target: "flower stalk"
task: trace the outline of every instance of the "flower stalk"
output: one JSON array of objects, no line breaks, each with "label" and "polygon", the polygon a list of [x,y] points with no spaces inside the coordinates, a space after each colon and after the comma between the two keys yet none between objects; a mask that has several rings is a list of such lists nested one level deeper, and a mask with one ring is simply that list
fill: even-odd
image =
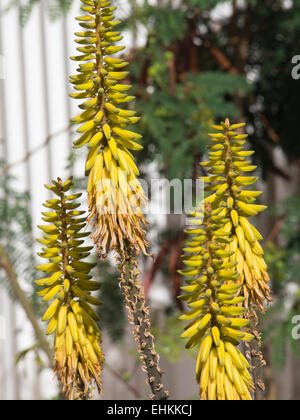
[{"label": "flower stalk", "polygon": [[130,74],[123,69],[129,64],[122,59],[111,56],[121,51],[126,47],[113,45],[122,38],[120,32],[114,29],[120,22],[114,20],[114,9],[109,1],[88,1],[84,0],[81,9],[89,14],[77,18],[85,32],[75,32],[78,39],[74,40],[80,46],[76,49],[83,54],[70,58],[79,62],[78,74],[71,76],[70,80],[77,92],[70,97],[86,100],[79,107],[84,111],[71,121],[81,126],[76,131],[81,135],[74,143],[74,148],[79,148],[87,145],[89,150],[86,162],[86,175],[89,175],[88,184],[89,220],[94,226],[93,238],[98,248],[99,255],[105,257],[110,250],[124,250],[124,244],[128,242],[135,248],[137,253],[141,251],[146,254],[147,243],[145,239],[146,232],[144,228],[147,224],[141,209],[146,201],[143,191],[137,178],[139,171],[134,161],[132,151],[142,150],[142,146],[137,142],[143,137],[127,128],[140,120],[135,111],[130,109],[126,109],[122,107],[135,99],[127,93],[131,86],[122,82]]},{"label": "flower stalk", "polygon": [[145,298],[139,282],[139,271],[137,262],[134,253],[134,249],[131,247],[119,253],[118,262],[118,266],[120,274],[120,287],[123,293],[128,311],[128,318],[130,323],[134,325],[133,334],[138,345],[138,349],[143,367],[143,371],[147,374],[148,378],[146,383],[150,386],[152,393],[149,399],[158,400],[166,400],[169,394],[164,388],[162,381],[162,372],[159,366],[159,356],[155,350],[154,343],[154,339],[151,333],[151,327],[149,309],[146,305]]},{"label": "flower stalk", "polygon": [[[247,310],[240,305],[246,298],[238,296],[242,287],[241,283],[237,282],[239,275],[236,269],[236,263],[229,261],[234,252],[226,250],[226,244],[233,242],[228,233],[224,229],[223,218],[213,213],[210,203],[201,203],[191,223],[196,227],[187,231],[189,238],[184,249],[186,254],[182,259],[187,268],[179,272],[187,278],[187,284],[181,288],[186,293],[180,298],[188,303],[189,311],[179,318],[189,323],[181,337],[188,339],[187,349],[198,347],[196,367],[196,378],[200,388],[200,395],[202,400],[252,400],[251,392],[254,387],[249,371],[250,365],[238,348],[242,341],[249,342],[255,337],[244,329],[249,325],[250,320],[243,316]],[[203,218],[203,223],[199,220]]]},{"label": "flower stalk", "polygon": [[[209,160],[200,164],[208,169],[209,175],[201,178],[206,184],[205,189],[209,194],[199,206],[198,211],[192,212],[192,222],[197,228],[186,231],[188,235],[192,235],[184,249],[186,253],[182,260],[188,268],[180,272],[187,277],[187,285],[182,288],[187,294],[181,297],[192,310],[180,318],[192,321],[182,336],[189,339],[188,348],[199,345],[196,373],[202,399],[251,399],[251,393],[257,385],[263,388],[261,381],[254,382],[248,370],[251,369],[254,378],[254,365],[265,365],[260,349],[261,344],[260,335],[257,329],[258,319],[257,310],[264,312],[265,301],[271,301],[267,266],[263,257],[264,251],[259,243],[263,238],[256,228],[247,219],[265,210],[267,206],[255,204],[257,198],[261,195],[261,191],[253,191],[248,188],[256,182],[258,178],[247,174],[257,169],[248,159],[254,152],[244,149],[248,135],[236,132],[246,124],[231,125],[228,119],[212,127],[219,132],[210,134],[212,143],[209,147]],[[253,367],[236,347],[240,344],[240,340],[245,341],[246,354]],[[256,339],[251,348],[248,342]]]},{"label": "flower stalk", "polygon": [[121,58],[111,57],[125,48],[114,44],[122,39],[121,33],[114,28],[120,23],[114,19],[114,9],[109,1],[95,0],[82,0],[83,5],[80,9],[87,14],[76,18],[84,31],[75,33],[78,38],[74,41],[80,46],[76,49],[83,54],[72,58],[79,63],[78,73],[69,79],[77,92],[70,95],[74,98],[85,100],[79,107],[84,111],[71,121],[76,124],[81,124],[77,131],[81,136],[74,142],[75,149],[87,145],[89,150],[85,168],[88,179],[88,195],[89,213],[88,222],[93,225],[93,238],[101,258],[105,258],[110,250],[114,250],[118,256],[118,265],[121,276],[120,284],[129,312],[129,320],[135,324],[134,332],[144,369],[147,373],[153,399],[166,399],[167,395],[161,382],[161,373],[158,363],[158,356],[154,349],[153,338],[150,332],[150,322],[148,309],[145,305],[145,299],[137,280],[138,272],[136,257],[141,252],[147,255],[148,242],[145,240],[147,223],[142,210],[146,202],[146,198],[137,177],[139,173],[132,152],[143,149],[139,142],[142,136],[132,131],[130,127],[139,121],[134,110],[124,108],[136,98],[127,94],[130,87],[126,82],[129,73],[123,69],[129,64]]},{"label": "flower stalk", "polygon": [[234,252],[231,260],[237,263],[238,271],[240,275],[238,281],[244,284],[241,292],[245,298],[245,305],[257,320],[256,308],[264,313],[264,302],[271,301],[269,284],[270,280],[267,271],[267,266],[263,258],[264,252],[259,242],[263,239],[260,233],[249,221],[249,217],[255,216],[266,209],[266,206],[255,204],[256,200],[262,193],[261,191],[254,191],[247,188],[257,182],[258,178],[254,176],[248,176],[248,172],[252,172],[257,168],[247,158],[255,152],[244,149],[248,135],[244,134],[239,134],[235,131],[244,127],[245,123],[231,125],[228,119],[223,123],[212,127],[220,132],[210,134],[213,145],[209,146],[209,161],[201,163],[209,172],[209,176],[202,178],[207,183],[206,190],[211,193],[207,200],[211,205],[214,212],[226,220],[225,228],[233,240],[226,248]]},{"label": "flower stalk", "polygon": [[45,334],[50,335],[54,334],[55,364],[55,373],[62,386],[63,393],[68,400],[89,398],[94,382],[101,394],[101,376],[103,361],[103,355],[101,347],[101,333],[97,324],[98,316],[91,306],[101,304],[91,293],[100,288],[100,284],[91,280],[90,271],[96,264],[84,261],[90,254],[92,247],[85,247],[83,238],[90,234],[82,231],[86,226],[86,217],[82,217],[85,212],[78,209],[81,204],[76,202],[81,194],[68,194],[72,186],[72,180],[68,179],[65,183],[59,179],[46,187],[54,193],[57,198],[48,200],[43,205],[49,210],[43,213],[43,220],[48,224],[39,226],[44,236],[37,241],[43,245],[42,251],[37,255],[49,261],[45,264],[39,265],[37,269],[45,273],[45,277],[36,281],[35,283],[42,288],[36,293],[49,305],[41,320],[49,323]]}]

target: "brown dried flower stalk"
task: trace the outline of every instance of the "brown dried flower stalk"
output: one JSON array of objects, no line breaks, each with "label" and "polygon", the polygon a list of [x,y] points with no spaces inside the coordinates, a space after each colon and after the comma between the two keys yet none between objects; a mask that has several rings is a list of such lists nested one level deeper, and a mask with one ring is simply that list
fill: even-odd
[{"label": "brown dried flower stalk", "polygon": [[141,288],[138,277],[140,273],[138,267],[133,247],[129,247],[129,249],[119,253],[118,260],[118,266],[120,273],[120,286],[125,298],[126,305],[128,310],[128,321],[134,325],[133,334],[138,345],[138,349],[143,366],[143,371],[147,374],[148,378],[146,382],[150,387],[152,391],[151,399],[158,400],[166,400],[169,394],[164,388],[162,381],[162,372],[159,366],[159,356],[155,350],[154,343],[154,339],[151,333],[151,326],[149,313],[149,309],[146,305],[144,294]]}]

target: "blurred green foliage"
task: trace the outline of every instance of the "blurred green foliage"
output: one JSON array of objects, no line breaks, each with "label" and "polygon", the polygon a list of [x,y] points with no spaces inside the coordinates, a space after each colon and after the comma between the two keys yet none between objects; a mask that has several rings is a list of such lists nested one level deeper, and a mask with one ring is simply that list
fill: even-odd
[{"label": "blurred green foliage", "polygon": [[[41,2],[40,0],[26,0],[22,2],[13,0],[10,2],[8,2],[8,8],[16,5],[19,9],[19,16],[21,24],[25,25],[28,21],[35,6]],[[51,0],[47,2],[48,12],[51,19],[54,20],[62,16],[62,15],[66,15],[72,5],[73,0]]]},{"label": "blurred green foliage", "polygon": [[[153,82],[158,90],[146,99],[140,99],[137,104],[142,118],[141,127],[146,145],[142,156],[149,160],[156,160],[162,173],[169,178],[191,178],[195,157],[198,161],[204,152],[210,126],[213,122],[213,115],[219,115],[223,120],[227,116],[234,118],[238,116],[238,112],[233,103],[227,100],[237,89],[245,93],[249,88],[244,78],[218,72],[206,72],[198,75],[192,74],[187,74],[183,83],[177,84],[174,93],[170,93],[161,81],[163,79],[162,74],[158,76],[152,72]],[[151,65],[156,67],[156,62]],[[163,68],[166,74],[166,67]]]},{"label": "blurred green foliage", "polygon": [[118,279],[118,274],[115,269],[111,266],[109,262],[99,262],[97,266],[97,274],[101,283],[101,288],[100,295],[101,305],[99,306],[98,313],[101,321],[99,321],[101,329],[106,331],[113,342],[117,342],[123,340],[125,329],[127,322],[127,316],[126,318],[124,303],[122,295],[120,291]]},{"label": "blurred green foliage", "polygon": [[289,199],[284,201],[278,208],[278,216],[283,217],[283,224],[278,237],[276,243],[269,243],[266,248],[266,260],[269,266],[269,270],[272,281],[272,286],[275,297],[275,302],[267,312],[263,319],[265,326],[263,336],[264,343],[272,343],[272,355],[274,366],[279,369],[283,368],[285,364],[287,347],[287,343],[295,356],[300,357],[300,341],[293,338],[292,331],[295,326],[292,321],[295,315],[300,315],[300,215],[299,211],[300,201],[300,193],[298,195]]},{"label": "blurred green foliage", "polygon": [[171,363],[175,363],[181,359],[184,348],[184,343],[180,336],[182,332],[182,322],[176,317],[172,317],[170,316],[165,319],[163,327],[155,326],[152,328],[152,332],[155,338],[156,348],[159,354],[167,358]]},{"label": "blurred green foliage", "polygon": [[[28,193],[20,192],[16,190],[13,177],[5,173],[0,176],[0,240],[1,244],[6,250],[13,268],[18,277],[29,284],[32,284],[36,276],[35,269],[35,258],[33,250],[32,222],[30,212],[30,198]],[[3,270],[0,270],[0,282],[13,296],[10,285]],[[0,161],[0,172],[5,167],[4,163]],[[32,299],[35,300],[32,294]]]},{"label": "blurred green foliage", "polygon": [[196,8],[200,8],[205,10],[213,8],[220,4],[225,3],[226,3],[226,0],[190,0],[190,4]]},{"label": "blurred green foliage", "polygon": [[[220,0],[181,0],[176,2],[168,0],[155,2],[130,0],[124,3],[114,0],[115,5],[129,11],[126,18],[122,13],[122,29],[126,29],[138,39],[145,36],[145,43],[136,50],[131,58],[138,108],[144,115],[142,125],[146,149],[141,155],[141,160],[154,160],[159,155],[164,164],[162,169],[170,176],[174,174],[174,168],[178,167],[179,176],[186,174],[191,166],[191,159],[197,159],[204,149],[203,135],[210,120],[219,120],[226,115],[232,118],[245,117],[249,123],[250,139],[265,170],[274,170],[272,156],[269,151],[269,144],[278,141],[291,160],[300,156],[300,145],[297,139],[298,125],[297,113],[300,103],[295,80],[291,78],[292,65],[291,60],[299,51],[300,17],[300,5],[299,1],[269,0],[262,2],[249,0],[240,5],[236,2]],[[69,10],[73,0],[53,0],[49,5],[50,14],[54,18]],[[21,18],[26,21],[33,7],[40,0],[27,0],[21,4]],[[216,13],[211,14],[216,6],[235,5],[233,14],[229,6],[224,13],[221,6]],[[183,153],[187,158],[179,162]],[[197,151],[191,154],[193,145]],[[143,35],[138,31],[141,27]]]}]

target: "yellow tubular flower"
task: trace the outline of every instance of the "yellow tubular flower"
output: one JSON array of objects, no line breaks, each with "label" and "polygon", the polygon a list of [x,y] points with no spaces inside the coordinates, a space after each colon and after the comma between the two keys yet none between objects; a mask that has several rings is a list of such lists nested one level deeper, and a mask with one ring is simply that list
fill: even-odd
[{"label": "yellow tubular flower", "polygon": [[70,96],[85,100],[80,106],[83,112],[71,121],[81,126],[77,129],[81,136],[74,143],[75,149],[86,145],[89,149],[86,164],[86,173],[89,177],[88,182],[89,222],[93,222],[94,230],[92,237],[97,245],[100,257],[106,257],[109,250],[115,250],[118,257],[118,268],[121,275],[120,286],[127,305],[129,320],[135,325],[134,334],[143,365],[148,376],[147,380],[152,392],[151,398],[162,400],[168,397],[161,381],[162,372],[159,367],[159,359],[154,347],[149,314],[138,280],[139,271],[136,262],[136,257],[141,251],[146,254],[149,245],[145,239],[147,223],[142,211],[146,198],[137,177],[139,173],[132,152],[143,149],[139,142],[141,136],[132,131],[130,126],[138,122],[135,111],[123,108],[135,98],[128,95],[129,85],[122,82],[129,74],[124,69],[128,64],[122,59],[111,56],[125,48],[113,45],[123,37],[114,29],[119,22],[115,21],[110,1],[96,0],[82,0],[84,6],[80,9],[88,15],[77,18],[84,32],[76,32],[78,48],[82,55],[71,58],[79,62],[78,74],[71,76],[71,82],[77,92]]},{"label": "yellow tubular flower", "polygon": [[83,112],[72,120],[74,124],[81,124],[77,131],[81,135],[74,143],[75,149],[86,145],[89,149],[86,165],[86,174],[89,174],[88,189],[88,195],[90,214],[88,221],[94,221],[95,230],[93,237],[98,248],[99,254],[105,256],[109,249],[117,249],[123,251],[127,242],[133,246],[138,254],[140,250],[146,254],[145,228],[147,224],[141,209],[145,203],[145,196],[137,177],[139,173],[131,151],[141,150],[142,146],[138,142],[142,136],[128,129],[129,126],[139,121],[135,111],[121,108],[135,98],[128,95],[129,85],[120,82],[128,77],[128,72],[123,69],[129,64],[120,58],[110,57],[126,47],[114,46],[115,43],[123,38],[115,28],[120,22],[114,20],[113,13],[115,9],[110,1],[90,0],[82,0],[83,5],[80,9],[88,14],[77,18],[79,25],[83,28],[83,32],[76,32],[78,46],[77,50],[83,54],[70,58],[79,62],[78,73],[69,79],[77,92],[70,97],[85,100],[80,106]]},{"label": "yellow tubular flower", "polygon": [[187,302],[190,310],[179,318],[189,323],[181,337],[189,340],[185,348],[198,347],[196,367],[196,377],[200,387],[200,395],[202,400],[251,400],[251,391],[254,385],[249,371],[250,365],[237,347],[241,341],[250,341],[255,337],[242,329],[248,326],[250,321],[241,317],[247,310],[239,305],[244,301],[244,297],[238,297],[242,284],[237,282],[238,275],[235,264],[227,261],[234,253],[226,250],[227,244],[231,244],[233,240],[226,234],[222,230],[223,225],[218,216],[214,216],[211,206],[207,203],[202,225],[197,219],[203,212],[203,204],[193,221],[195,228],[187,231],[189,238],[184,250],[186,254],[182,259],[187,268],[179,272],[187,278],[187,285],[182,287],[185,294],[179,298]]},{"label": "yellow tubular flower", "polygon": [[233,241],[226,248],[234,253],[229,257],[225,258],[225,262],[231,263],[236,262],[239,274],[238,282],[243,284],[242,292],[246,299],[245,305],[253,310],[252,305],[256,305],[260,310],[264,311],[263,305],[266,299],[270,301],[270,289],[268,285],[270,280],[267,271],[267,266],[263,257],[264,252],[259,242],[263,237],[249,221],[248,218],[256,215],[266,209],[266,206],[255,204],[256,198],[261,195],[261,191],[252,191],[247,188],[259,179],[248,174],[257,168],[246,158],[255,153],[244,149],[247,135],[237,133],[236,130],[245,126],[245,124],[230,125],[228,118],[225,123],[212,127],[219,131],[210,135],[213,145],[209,147],[209,161],[201,164],[208,170],[210,176],[204,178],[205,182],[209,183],[207,190],[213,193],[207,198],[207,202],[211,203],[214,215],[228,220],[223,229]]},{"label": "yellow tubular flower", "polygon": [[89,256],[92,247],[85,247],[83,238],[90,234],[82,231],[86,226],[86,218],[82,215],[86,212],[77,209],[81,205],[75,201],[81,194],[68,195],[68,191],[73,187],[71,178],[64,183],[59,179],[45,186],[55,194],[57,198],[45,201],[44,205],[48,210],[43,213],[43,220],[48,224],[37,226],[43,231],[43,237],[37,241],[43,245],[42,251],[38,254],[41,258],[45,258],[48,262],[35,268],[45,273],[45,277],[35,282],[42,289],[37,293],[44,302],[49,302],[49,306],[42,319],[48,322],[47,335],[55,334],[54,342],[55,354],[55,371],[67,400],[87,398],[95,381],[101,394],[101,374],[103,362],[103,354],[100,346],[101,340],[101,334],[96,322],[99,318],[90,305],[99,305],[99,300],[92,296],[92,292],[100,289],[100,284],[91,280],[90,271],[96,264],[82,261]]}]

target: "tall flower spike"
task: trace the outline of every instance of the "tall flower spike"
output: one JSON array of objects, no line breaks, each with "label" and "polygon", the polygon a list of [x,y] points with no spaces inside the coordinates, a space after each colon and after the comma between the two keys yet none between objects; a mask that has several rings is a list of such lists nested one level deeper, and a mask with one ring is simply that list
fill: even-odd
[{"label": "tall flower spike", "polygon": [[79,107],[84,111],[72,121],[82,124],[77,131],[83,135],[74,143],[75,149],[87,145],[89,149],[86,165],[86,173],[89,177],[88,182],[89,222],[93,221],[94,230],[93,237],[101,257],[106,257],[109,250],[116,250],[118,258],[118,265],[121,276],[120,286],[128,308],[129,321],[135,324],[134,332],[144,369],[147,373],[153,399],[166,399],[168,395],[161,382],[161,373],[150,329],[150,320],[144,297],[137,279],[139,273],[136,264],[136,258],[140,251],[147,255],[148,244],[145,239],[147,222],[142,211],[146,198],[137,177],[140,174],[131,151],[141,150],[142,146],[138,142],[142,137],[127,128],[139,121],[135,111],[121,108],[135,98],[128,95],[129,85],[121,83],[129,74],[123,69],[129,64],[120,58],[110,57],[125,48],[112,45],[123,38],[114,28],[119,22],[114,20],[113,12],[116,8],[110,7],[112,2],[97,0],[82,0],[84,6],[80,8],[88,14],[77,19],[85,32],[77,32],[78,51],[84,54],[71,58],[80,62],[77,75],[71,77],[71,82],[78,92],[70,96],[86,101]]},{"label": "tall flower spike", "polygon": [[207,202],[211,203],[214,214],[228,220],[223,231],[228,233],[233,240],[227,249],[235,253],[226,260],[238,263],[237,267],[240,274],[238,281],[243,284],[242,292],[246,298],[245,305],[250,308],[255,316],[255,305],[264,312],[264,302],[270,299],[270,289],[268,284],[270,280],[267,271],[267,266],[263,257],[264,252],[259,242],[263,238],[256,228],[248,221],[249,217],[254,216],[266,209],[266,206],[254,204],[257,198],[261,195],[261,191],[251,191],[245,187],[252,186],[259,178],[252,176],[244,176],[257,168],[247,158],[255,152],[243,149],[248,135],[238,133],[234,131],[245,126],[245,124],[230,125],[228,118],[225,123],[212,127],[220,132],[210,134],[213,145],[209,147],[209,161],[200,164],[209,170],[210,176],[203,178],[209,184],[206,189],[213,193],[207,198]]},{"label": "tall flower spike", "polygon": [[198,219],[203,216],[203,203],[193,219],[194,228],[185,232],[190,236],[184,250],[186,254],[182,259],[187,268],[179,272],[187,278],[187,286],[183,286],[182,290],[187,293],[180,298],[188,303],[190,311],[180,317],[183,321],[190,321],[181,337],[190,339],[185,348],[192,348],[198,346],[198,353],[196,365],[196,377],[200,387],[200,395],[203,400],[251,400],[251,391],[254,386],[249,371],[250,365],[237,347],[241,341],[251,341],[255,336],[241,330],[247,327],[250,321],[241,317],[247,310],[239,305],[246,299],[237,296],[243,284],[236,282],[239,275],[236,270],[236,263],[226,261],[233,255],[233,251],[225,251],[227,244],[233,241],[223,230],[222,216],[214,215],[209,204],[206,205],[202,226]]},{"label": "tall flower spike", "polygon": [[50,261],[35,268],[45,273],[46,277],[36,281],[37,285],[43,287],[37,294],[42,297],[43,302],[51,302],[42,319],[48,322],[47,335],[55,334],[54,344],[55,352],[55,371],[67,400],[88,398],[94,382],[96,383],[100,394],[101,392],[101,374],[103,362],[103,355],[101,347],[101,334],[96,322],[99,318],[90,305],[100,305],[99,300],[92,296],[92,292],[100,289],[100,284],[91,280],[90,271],[96,264],[82,261],[90,255],[90,250],[94,247],[85,247],[83,238],[90,234],[82,231],[86,226],[86,219],[83,215],[84,211],[77,210],[80,204],[75,201],[82,194],[66,195],[72,187],[72,182],[71,178],[64,183],[59,179],[45,186],[55,194],[57,198],[45,201],[44,206],[49,210],[43,213],[43,220],[48,224],[37,226],[43,231],[43,238],[37,241],[43,245],[42,251],[37,255]]},{"label": "tall flower spike", "polygon": [[79,107],[84,111],[71,121],[81,126],[76,130],[82,136],[74,142],[74,147],[79,148],[87,144],[89,151],[86,164],[86,174],[89,174],[88,189],[88,196],[90,213],[89,221],[94,221],[95,230],[93,237],[98,248],[100,255],[106,255],[109,249],[124,249],[126,242],[135,247],[137,253],[141,250],[146,254],[145,228],[147,224],[141,209],[145,203],[144,193],[137,179],[139,171],[134,161],[131,151],[141,150],[142,146],[138,142],[142,136],[127,129],[131,125],[139,121],[135,111],[123,109],[122,105],[130,103],[134,98],[127,93],[131,86],[120,82],[128,77],[128,72],[123,69],[129,64],[120,58],[115,58],[110,56],[126,48],[113,44],[123,38],[115,28],[120,22],[114,20],[114,9],[110,1],[92,0],[82,0],[83,5],[80,9],[88,14],[77,18],[79,25],[83,28],[83,32],[76,32],[78,46],[77,50],[83,54],[70,58],[79,62],[78,73],[69,79],[77,92],[70,95],[74,98],[86,100]]}]

